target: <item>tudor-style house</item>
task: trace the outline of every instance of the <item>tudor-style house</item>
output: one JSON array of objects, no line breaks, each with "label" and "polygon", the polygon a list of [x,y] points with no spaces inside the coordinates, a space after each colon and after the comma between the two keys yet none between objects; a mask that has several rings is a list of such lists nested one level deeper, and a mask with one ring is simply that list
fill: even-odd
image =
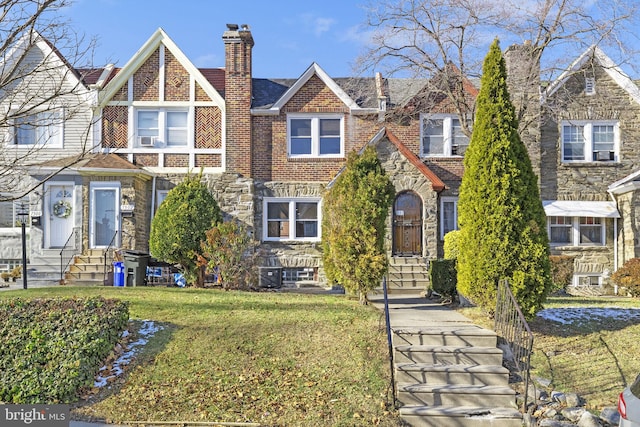
[{"label": "tudor-style house", "polygon": [[[222,35],[225,57],[225,68],[196,68],[162,29],[158,29],[124,66],[89,70],[73,69],[47,43],[35,44],[33,53],[56,59],[67,69],[63,74],[84,101],[74,103],[80,112],[69,117],[61,108],[57,126],[21,126],[19,121],[3,133],[6,153],[22,149],[35,134],[47,136],[26,174],[41,185],[29,195],[30,225],[29,275],[46,281],[61,275],[61,257],[75,253],[75,265],[63,266],[66,282],[102,283],[103,272],[83,275],[82,270],[100,271],[104,252],[116,248],[147,251],[151,220],[170,189],[190,173],[200,172],[227,218],[245,222],[260,243],[261,263],[287,287],[306,282],[326,285],[319,247],[323,193],[340,172],[350,151],[373,145],[398,194],[389,215],[386,245],[391,262],[392,287],[417,289],[426,287],[426,261],[441,256],[444,234],[457,228],[457,196],[463,172],[463,157],[469,142],[459,116],[444,98],[427,106],[416,99],[429,96],[435,84],[448,84],[445,77],[428,81],[411,79],[331,77],[315,62],[294,79],[254,78],[252,72],[254,39],[248,26],[228,25]],[[505,54],[514,102],[530,102],[531,119],[521,133],[540,181],[552,253],[574,256],[575,284],[601,289],[613,271],[638,253],[635,192],[640,176],[636,129],[640,114],[640,89],[597,48],[589,49],[542,92],[539,80],[527,86],[518,78],[519,64],[530,59],[526,45],[509,48]],[[16,264],[19,247],[14,220],[3,220],[0,263]],[[478,91],[470,81],[460,79],[471,105]],[[412,110],[399,121],[394,112]]]}]

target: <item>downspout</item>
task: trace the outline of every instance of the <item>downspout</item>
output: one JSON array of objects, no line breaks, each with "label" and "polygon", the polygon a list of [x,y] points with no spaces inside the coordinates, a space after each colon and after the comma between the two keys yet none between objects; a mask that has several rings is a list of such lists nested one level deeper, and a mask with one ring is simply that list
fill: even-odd
[{"label": "downspout", "polygon": [[150,223],[149,221],[150,224],[155,214],[155,206],[156,186],[156,178],[155,173],[152,178],[152,196],[151,200],[150,219]]},{"label": "downspout", "polygon": [[[617,271],[618,263],[618,223],[618,219],[616,216],[614,219],[614,237],[613,241],[614,247],[614,266],[613,264],[614,269],[613,272]],[[610,190],[607,190],[607,191],[611,198],[614,202],[617,209],[619,213],[617,201],[613,194]]]}]

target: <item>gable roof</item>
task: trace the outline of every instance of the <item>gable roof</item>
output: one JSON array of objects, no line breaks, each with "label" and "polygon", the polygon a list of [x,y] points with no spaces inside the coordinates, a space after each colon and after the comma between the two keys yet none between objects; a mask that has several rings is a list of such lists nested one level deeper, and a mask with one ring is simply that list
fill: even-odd
[{"label": "gable roof", "polygon": [[543,104],[546,99],[556,93],[573,74],[583,68],[588,61],[593,60],[624,90],[627,92],[634,101],[640,104],[640,88],[615,64],[613,60],[609,57],[596,45],[592,45],[569,66],[556,80],[552,82],[542,94],[541,100]]},{"label": "gable roof", "polygon": [[[262,95],[260,100],[254,103],[257,107],[252,109],[252,113],[257,114],[279,114],[281,108],[315,75],[349,108],[351,113],[355,113],[362,111],[370,112],[370,110],[362,108],[344,91],[342,87],[323,70],[316,62],[313,62],[297,80],[284,79],[279,83],[275,80],[260,79],[258,87],[253,90],[258,89],[259,95]],[[272,95],[278,92],[280,96],[271,104],[266,100],[269,95]],[[262,106],[258,104],[266,104]]]},{"label": "gable roof", "polygon": [[[152,35],[143,45],[106,85],[100,96],[101,103],[108,102],[115,94],[139,68],[155,51],[161,44],[165,46],[202,88],[213,101],[224,111],[225,105],[223,98],[218,91],[199,69],[194,66],[193,64],[164,31],[162,28],[158,28]],[[212,77],[215,72],[205,72]]]}]

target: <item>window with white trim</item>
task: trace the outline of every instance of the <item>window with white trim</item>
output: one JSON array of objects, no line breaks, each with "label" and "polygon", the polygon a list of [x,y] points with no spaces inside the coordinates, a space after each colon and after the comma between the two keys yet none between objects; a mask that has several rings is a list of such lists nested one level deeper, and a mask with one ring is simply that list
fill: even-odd
[{"label": "window with white trim", "polygon": [[573,278],[571,285],[574,286],[602,286],[602,276],[598,274],[575,274]]},{"label": "window with white trim", "polygon": [[[0,201],[0,228],[10,228],[17,227],[21,226],[20,217],[18,214],[21,208],[21,203],[29,210],[29,200],[28,196],[23,198],[18,200]],[[28,228],[30,226],[30,222],[28,219],[25,224]]]},{"label": "window with white trim", "polygon": [[291,114],[287,116],[288,153],[289,157],[344,157],[344,142],[343,119],[341,115],[327,115]]},{"label": "window with white trim", "polygon": [[443,197],[441,200],[440,220],[441,226],[441,239],[444,239],[444,237],[448,232],[453,231],[458,229],[457,214],[457,205],[458,197]]},{"label": "window with white trim", "polygon": [[611,162],[618,161],[619,155],[619,147],[620,135],[619,126],[617,121],[566,121],[562,123],[561,135],[562,147],[562,162]]},{"label": "window with white trim", "polygon": [[291,199],[265,198],[264,203],[263,226],[265,231],[263,240],[268,241],[292,240],[311,241],[318,241],[320,238],[320,199]]},{"label": "window with white trim", "polygon": [[469,144],[469,138],[462,130],[460,119],[456,116],[450,115],[437,114],[433,115],[421,115],[421,143],[422,145],[421,152],[423,156],[463,156]]},{"label": "window with white trim", "polygon": [[185,146],[188,144],[189,136],[188,118],[189,114],[187,110],[161,109],[138,109],[136,113],[136,147],[181,146]]},{"label": "window with white trim", "polygon": [[20,117],[14,118],[14,144],[19,145],[44,145],[52,147],[62,147],[63,143],[63,119],[62,112],[58,110],[49,110]]},{"label": "window with white trim", "polygon": [[547,221],[549,241],[552,246],[572,245],[575,246],[601,246],[605,244],[605,219],[600,217],[548,217]]}]

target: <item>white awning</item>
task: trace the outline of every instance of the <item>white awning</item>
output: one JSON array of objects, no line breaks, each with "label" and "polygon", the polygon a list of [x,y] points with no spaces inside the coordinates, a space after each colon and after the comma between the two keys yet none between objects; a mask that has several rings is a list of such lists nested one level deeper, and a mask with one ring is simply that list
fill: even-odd
[{"label": "white awning", "polygon": [[614,218],[621,218],[614,201],[543,201],[543,206],[547,217],[548,216],[577,217],[591,217]]}]

